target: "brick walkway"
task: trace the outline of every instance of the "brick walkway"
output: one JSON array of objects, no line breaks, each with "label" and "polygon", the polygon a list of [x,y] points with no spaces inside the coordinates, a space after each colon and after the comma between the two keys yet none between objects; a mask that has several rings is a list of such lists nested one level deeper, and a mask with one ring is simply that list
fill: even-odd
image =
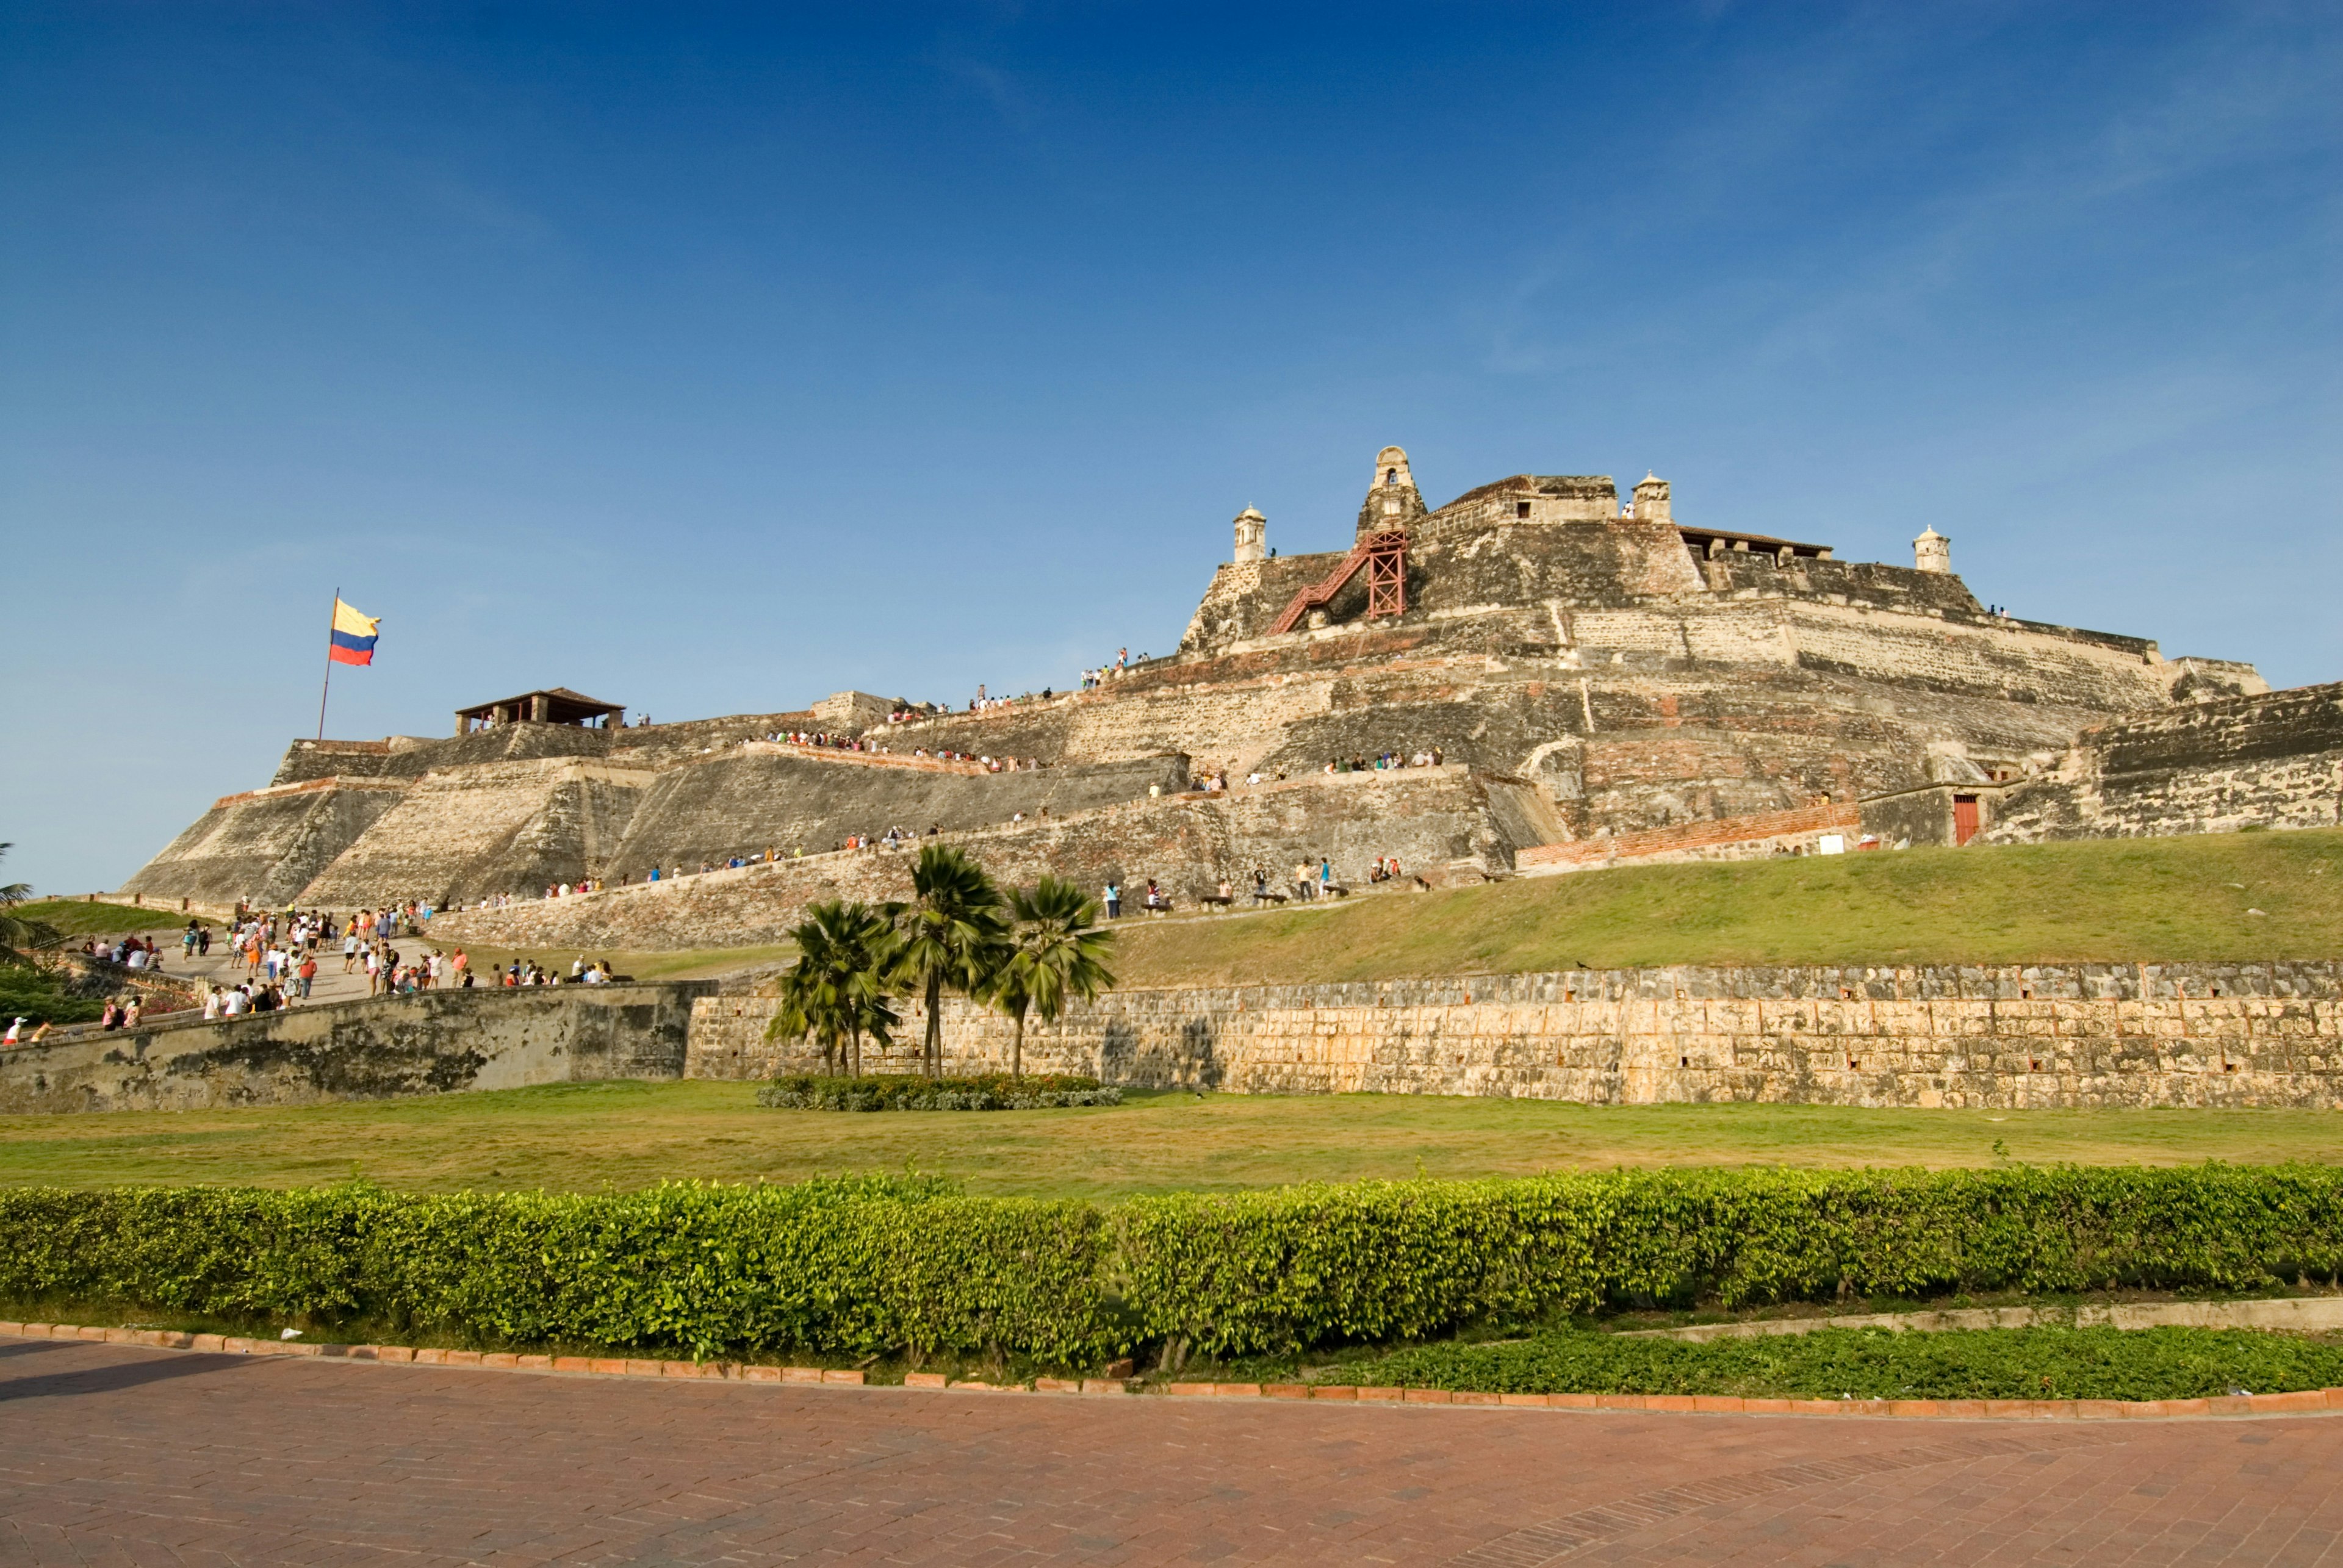
[{"label": "brick walkway", "polygon": [[2098,1423],[1678,1416],[980,1394],[571,1378],[183,1353],[59,1341],[0,1342],[0,1564],[585,1564],[1387,1563],[1523,1568],[1550,1562],[1875,1564],[2311,1563],[2343,1557],[2343,1416]]}]

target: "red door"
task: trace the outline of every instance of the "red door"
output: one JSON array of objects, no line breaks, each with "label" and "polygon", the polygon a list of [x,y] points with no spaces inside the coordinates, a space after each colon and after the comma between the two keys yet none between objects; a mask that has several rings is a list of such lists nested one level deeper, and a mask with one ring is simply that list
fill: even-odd
[{"label": "red door", "polygon": [[1956,795],[1953,799],[1953,822],[1956,846],[1964,846],[1976,835],[1979,828],[1978,799],[1974,795]]}]

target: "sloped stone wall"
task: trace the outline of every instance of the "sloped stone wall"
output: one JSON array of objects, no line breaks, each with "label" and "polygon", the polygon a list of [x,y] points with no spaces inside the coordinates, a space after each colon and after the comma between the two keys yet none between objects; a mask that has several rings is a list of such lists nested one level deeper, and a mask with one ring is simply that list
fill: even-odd
[{"label": "sloped stone wall", "polygon": [[1004,823],[1017,814],[1062,816],[1147,798],[1151,788],[1175,792],[1189,781],[1184,758],[1159,756],[1120,763],[985,773],[971,768],[917,767],[912,759],[750,745],[667,769],[649,785],[624,838],[602,867],[605,876],[641,878],[652,865],[697,867],[773,848],[784,855],[831,852],[848,835],[881,836],[891,827],[923,834],[930,826],[954,831]]},{"label": "sloped stone wall", "polygon": [[[1082,1072],[1130,1086],[1190,1086],[1247,1093],[1385,1092],[1508,1096],[1606,1104],[1751,1101],[1878,1107],[2077,1108],[2175,1106],[2343,1107],[2343,965],[2283,962],[2258,966],[2056,966],[1987,969],[1655,969],[1327,985],[1121,991],[1072,1010],[1056,1026],[1028,1022],[1023,1056],[1028,1070]],[[754,1079],[817,1064],[799,1046],[763,1040],[775,1003],[768,995],[709,996],[695,1004],[687,1076]],[[1013,1030],[1001,1015],[949,1000],[943,1023],[949,1071],[1005,1070]],[[911,1001],[891,1054],[866,1048],[866,1070],[914,1070],[926,1019]]]},{"label": "sloped stone wall", "polygon": [[[1111,875],[1121,881],[1131,913],[1151,875],[1184,909],[1226,877],[1244,893],[1257,864],[1282,889],[1297,861],[1328,857],[1343,881],[1363,884],[1374,857],[1394,856],[1408,874],[1461,867],[1464,876],[1503,871],[1518,848],[1505,823],[1527,824],[1541,808],[1524,787],[1449,767],[1312,777],[1227,794],[1183,794],[1085,813],[950,835],[1003,882],[1030,883],[1044,872],[1074,879],[1095,895]],[[899,850],[880,848],[762,864],[556,900],[533,900],[497,909],[453,910],[434,920],[434,939],[524,948],[669,950],[774,942],[802,919],[806,904],[837,898],[874,901],[909,897],[916,841]]]},{"label": "sloped stone wall", "polygon": [[302,904],[346,909],[410,898],[441,901],[508,892],[537,894],[548,884],[578,880],[617,849],[642,791],[658,775],[589,759],[558,757],[483,764],[425,775],[297,896]]},{"label": "sloped stone wall", "polygon": [[1986,843],[2231,831],[2248,827],[2291,828],[2343,826],[2343,682],[2198,703],[2094,729],[2055,774],[2003,791],[1993,825],[1980,837]]},{"label": "sloped stone wall", "polygon": [[404,781],[331,777],[223,799],[123,885],[122,893],[162,900],[187,900],[212,906],[231,906],[246,900],[266,907],[282,907],[296,896],[404,797]]}]

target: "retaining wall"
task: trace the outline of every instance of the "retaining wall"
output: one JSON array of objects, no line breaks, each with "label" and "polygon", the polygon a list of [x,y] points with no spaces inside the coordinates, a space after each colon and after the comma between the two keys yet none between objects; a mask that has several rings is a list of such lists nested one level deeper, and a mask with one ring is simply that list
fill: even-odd
[{"label": "retaining wall", "polygon": [[[1119,991],[1051,1025],[1028,1024],[1027,1070],[1089,1073],[1125,1086],[1184,1085],[1252,1093],[1398,1092],[1509,1096],[1603,1103],[1755,1101],[1880,1107],[2343,1107],[2343,965],[2320,962],[2234,966],[2052,966],[1997,969],[1653,969],[1327,985]],[[775,1003],[766,995],[717,995],[695,1003],[687,1077],[751,1078],[812,1066],[817,1059],[761,1039]],[[948,1000],[944,1034],[950,1071],[1005,1068],[1012,1027],[1000,1015]],[[866,1052],[866,1065],[910,1071],[926,1025],[921,1008],[909,1004],[894,1053]]]},{"label": "retaining wall", "polygon": [[714,991],[714,981],[690,981],[623,986],[458,990],[319,1005],[207,1025],[196,1018],[22,1048],[0,1055],[0,1113],[214,1108],[296,1104],[611,1079],[674,1079],[682,1075],[691,1001]]}]

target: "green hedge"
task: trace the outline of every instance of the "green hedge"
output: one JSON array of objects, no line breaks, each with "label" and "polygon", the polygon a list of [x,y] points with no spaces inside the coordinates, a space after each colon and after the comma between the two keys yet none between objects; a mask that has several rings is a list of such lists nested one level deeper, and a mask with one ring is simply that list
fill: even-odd
[{"label": "green hedge", "polygon": [[1503,1181],[1375,1183],[1139,1199],[1115,1205],[966,1197],[930,1178],[833,1179],[779,1188],[669,1185],[628,1195],[398,1194],[376,1189],[0,1191],[0,1296],[18,1302],[72,1299],[194,1312],[425,1324],[502,1341],[842,1352],[998,1350],[1065,1366],[1167,1340],[1222,1356],[1429,1337],[1467,1323],[1513,1325],[1635,1305],[1931,1297],[1963,1292],[2068,1292],[2118,1285],[2243,1290],[2343,1269],[2343,1169],[2209,1165],[2187,1169],[2075,1168],[1949,1171],[1602,1173]]},{"label": "green hedge", "polygon": [[837,1352],[1010,1349],[1068,1365],[1098,1359],[1110,1346],[1100,1294],[1101,1214],[1081,1203],[964,1198],[934,1180],[876,1178],[748,1188],[672,1184],[621,1196],[520,1194],[401,1195],[376,1189],[20,1191],[0,1193],[0,1291],[15,1300],[101,1300],[224,1316],[263,1315],[429,1325],[505,1341],[674,1346],[705,1356],[729,1349],[810,1348]]},{"label": "green hedge", "polygon": [[758,1090],[757,1103],[768,1108],[861,1111],[983,1111],[1048,1109],[1121,1104],[1121,1089],[1101,1086],[1096,1079],[1071,1075],[993,1073],[945,1078],[904,1074],[847,1076],[804,1074],[775,1078]]}]

